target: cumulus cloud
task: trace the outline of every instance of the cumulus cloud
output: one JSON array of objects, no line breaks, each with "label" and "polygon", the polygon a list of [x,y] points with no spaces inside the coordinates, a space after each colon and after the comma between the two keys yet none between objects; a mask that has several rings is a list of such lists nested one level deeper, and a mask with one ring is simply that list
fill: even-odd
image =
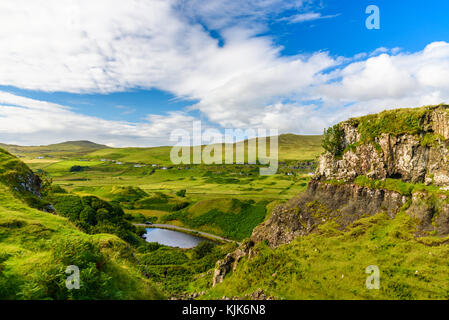
[{"label": "cumulus cloud", "polygon": [[[296,10],[289,20],[299,22],[326,17],[304,6],[311,1],[292,1],[270,0],[258,1],[134,0],[127,1],[109,0],[88,1],[84,0],[18,0],[0,2],[0,84],[41,91],[59,91],[79,93],[108,93],[136,88],[145,89],[155,88],[169,92],[178,97],[199,101],[187,110],[158,115],[149,115],[145,121],[137,123],[110,121],[78,114],[65,106],[0,93],[0,137],[2,141],[22,143],[45,143],[63,139],[88,139],[113,145],[151,145],[168,143],[169,130],[190,126],[194,118],[189,111],[196,110],[210,122],[221,128],[232,127],[236,128],[255,127],[277,128],[280,132],[321,133],[324,127],[349,117],[396,107],[416,106],[448,101],[449,42],[434,42],[417,52],[403,52],[396,48],[381,48],[370,53],[360,53],[352,58],[338,57],[328,52],[318,52],[305,55],[283,56],[281,47],[269,37],[260,35],[265,20],[286,10]],[[212,29],[219,33],[219,39],[211,34]]]}]

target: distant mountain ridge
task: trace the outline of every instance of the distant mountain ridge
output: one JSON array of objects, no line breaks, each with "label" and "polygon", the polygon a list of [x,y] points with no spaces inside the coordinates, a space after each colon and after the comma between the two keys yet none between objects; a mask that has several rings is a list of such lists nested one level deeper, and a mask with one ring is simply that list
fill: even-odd
[{"label": "distant mountain ridge", "polygon": [[58,157],[59,156],[81,156],[88,153],[98,150],[110,148],[108,146],[95,143],[90,141],[84,140],[79,141],[68,141],[60,143],[48,145],[34,146],[22,146],[10,144],[6,144],[0,143],[0,147],[17,156],[23,155],[39,157],[40,156],[47,156],[49,155]]},{"label": "distant mountain ridge", "polygon": [[46,145],[32,146],[23,146],[12,144],[8,144],[0,143],[0,147],[5,148],[27,148],[31,149],[44,148],[53,148],[70,147],[89,148],[94,149],[109,148],[109,147],[105,145],[99,144],[86,140],[77,140],[75,141],[67,141],[59,143]]}]

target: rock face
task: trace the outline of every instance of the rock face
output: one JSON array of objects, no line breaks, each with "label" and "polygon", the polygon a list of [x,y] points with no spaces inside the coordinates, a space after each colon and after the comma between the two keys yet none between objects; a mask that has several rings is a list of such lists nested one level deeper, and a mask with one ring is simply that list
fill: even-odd
[{"label": "rock face", "polygon": [[389,216],[393,217],[407,201],[407,197],[392,191],[362,187],[353,184],[333,185],[314,180],[309,183],[307,191],[284,204],[277,206],[273,211],[272,217],[254,229],[250,240],[255,242],[266,241],[270,247],[274,248],[280,245],[288,243],[297,237],[306,235],[314,231],[321,224],[332,218],[343,228],[364,216],[372,215],[382,211],[387,212]]},{"label": "rock face", "polygon": [[254,245],[254,241],[248,241],[241,244],[234,252],[227,254],[223,260],[217,261],[216,266],[214,272],[212,286],[222,282],[225,276],[231,271],[235,271],[237,265],[241,259],[245,256],[251,256],[251,249]]},{"label": "rock face", "polygon": [[369,142],[362,142],[362,137],[359,127],[360,123],[351,119],[340,124],[343,135],[341,142],[341,148],[347,150],[341,155],[336,156],[328,152],[320,158],[316,174],[317,178],[323,180],[333,179],[350,181],[360,175],[365,175],[373,179],[398,178],[404,181],[415,183],[423,182],[439,185],[449,185],[449,106],[437,106],[428,109],[419,119],[420,131],[413,134],[406,133],[402,134],[381,133]]},{"label": "rock face", "polygon": [[32,207],[50,212],[54,212],[54,208],[50,205],[42,201],[42,182],[40,178],[32,172],[32,171],[28,166],[5,150],[0,149],[0,181],[11,189],[16,196],[17,197]]},{"label": "rock face", "polygon": [[41,181],[39,177],[34,174],[30,171],[31,172],[26,172],[25,174],[17,176],[17,184],[16,188],[23,192],[27,192],[32,194],[40,198],[41,196]]}]

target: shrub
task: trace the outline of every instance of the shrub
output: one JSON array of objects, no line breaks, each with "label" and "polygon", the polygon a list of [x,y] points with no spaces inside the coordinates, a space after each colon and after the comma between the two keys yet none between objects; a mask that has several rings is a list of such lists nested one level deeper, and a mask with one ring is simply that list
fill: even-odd
[{"label": "shrub", "polygon": [[96,220],[96,213],[94,209],[88,206],[86,206],[81,212],[79,217],[81,221],[82,221],[92,226],[96,225],[97,221]]},{"label": "shrub", "polygon": [[68,217],[70,220],[75,221],[79,219],[79,216],[84,207],[80,197],[75,195],[58,195],[57,196],[53,196],[51,200],[53,205],[57,212],[64,216]]},{"label": "shrub", "polygon": [[72,166],[69,170],[69,172],[81,172],[87,169],[89,167],[76,165],[74,166]]},{"label": "shrub", "polygon": [[209,241],[201,241],[193,250],[193,258],[196,259],[200,259],[204,257],[212,252],[215,246],[215,244]]},{"label": "shrub", "polygon": [[140,188],[138,187],[126,186],[128,187],[115,187],[112,191],[113,197],[113,201],[133,203],[139,200],[148,196],[148,194]]},{"label": "shrub", "polygon": [[342,154],[343,150],[343,133],[344,133],[339,124],[330,127],[326,130],[324,130],[324,137],[322,143],[322,147],[327,151],[333,155],[335,156],[339,156]]},{"label": "shrub", "polygon": [[177,196],[181,197],[185,197],[186,191],[185,189],[182,189],[177,192],[176,193]]},{"label": "shrub", "polygon": [[141,263],[148,265],[180,265],[185,263],[188,261],[188,257],[180,250],[169,248],[161,247],[155,251],[142,255],[141,259]]}]

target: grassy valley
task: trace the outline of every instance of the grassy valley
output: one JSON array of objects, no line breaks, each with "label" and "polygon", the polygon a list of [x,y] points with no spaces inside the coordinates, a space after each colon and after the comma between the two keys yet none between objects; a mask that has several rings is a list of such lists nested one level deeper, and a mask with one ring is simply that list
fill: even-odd
[{"label": "grassy valley", "polygon": [[[186,294],[194,280],[208,278],[217,261],[236,248],[235,242],[222,245],[206,242],[193,249],[179,249],[146,242],[140,238],[145,229],[132,224],[148,222],[169,224],[206,232],[241,242],[250,235],[254,227],[266,219],[275,205],[304,190],[314,168],[314,162],[321,151],[320,137],[284,135],[279,138],[281,150],[285,150],[286,157],[281,159],[279,173],[273,176],[259,176],[259,165],[169,165],[169,147],[114,149],[88,142],[70,142],[38,147],[3,146],[13,154],[3,151],[0,169],[2,194],[0,215],[1,247],[0,263],[2,290],[0,298],[37,299],[46,298],[61,299],[157,299]],[[65,266],[74,264],[82,268],[83,290],[74,292],[65,289]],[[32,175],[31,170],[43,180],[37,193],[15,188],[23,175]]]},{"label": "grassy valley", "polygon": [[[34,171],[51,179],[52,183],[80,196],[92,195],[108,201],[119,202],[127,214],[134,217],[133,222],[144,222],[167,223],[191,228],[238,240],[248,237],[255,226],[263,221],[267,212],[266,208],[270,203],[289,199],[306,188],[309,175],[314,169],[314,163],[321,151],[321,136],[302,136],[287,134],[279,136],[280,163],[278,174],[271,176],[259,176],[259,165],[242,164],[238,165],[170,165],[170,147],[140,148],[103,148],[95,144],[97,150],[76,150],[77,153],[61,155],[61,146],[67,146],[71,142],[47,147],[38,147],[47,152],[36,153],[35,147],[10,148],[11,152],[20,152],[24,155],[21,159],[31,167]],[[206,208],[213,203],[225,203],[232,200],[233,206],[222,206],[219,211],[217,206],[213,206],[208,210],[198,208]],[[85,146],[85,142],[75,144]],[[184,192],[183,196],[178,196],[179,192]],[[237,231],[231,231],[238,225]]]}]

